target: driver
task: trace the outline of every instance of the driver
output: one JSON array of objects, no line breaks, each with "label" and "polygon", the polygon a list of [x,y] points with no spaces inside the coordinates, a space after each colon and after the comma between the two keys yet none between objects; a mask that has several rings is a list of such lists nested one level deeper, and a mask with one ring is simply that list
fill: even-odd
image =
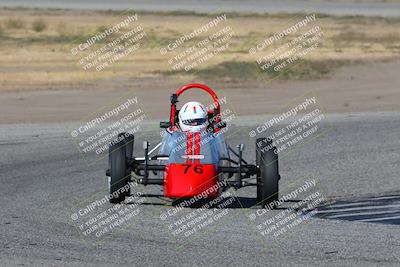
[{"label": "driver", "polygon": [[[160,155],[168,155],[168,163],[186,163],[188,153],[189,154],[199,155],[200,163],[218,163],[220,158],[228,158],[229,154],[225,143],[223,135],[214,136],[211,132],[206,129],[209,127],[208,113],[206,107],[199,102],[191,101],[183,105],[178,114],[178,125],[181,131],[170,131],[166,128],[168,134],[164,135],[161,147],[160,148]],[[192,143],[192,148],[186,149],[188,143]],[[192,142],[187,142],[191,138]],[[204,137],[202,133],[206,134]]]},{"label": "driver", "polygon": [[[176,163],[186,161],[186,157],[187,153],[195,152],[201,146],[195,142],[200,141],[202,133],[205,133],[208,125],[208,114],[206,108],[200,102],[191,101],[183,105],[179,112],[178,117],[179,120],[178,125],[181,131],[178,131],[166,129],[168,134],[164,135],[161,147],[160,148],[160,154],[169,156],[168,162]],[[186,142],[190,137],[192,146],[190,149],[180,149],[190,144]],[[205,145],[202,150],[207,149]],[[183,133],[185,138],[181,137]]]},{"label": "driver", "polygon": [[206,128],[208,116],[206,108],[201,103],[194,101],[190,101],[183,105],[183,106],[179,112],[179,126],[183,132],[189,132],[194,133],[199,132]]}]

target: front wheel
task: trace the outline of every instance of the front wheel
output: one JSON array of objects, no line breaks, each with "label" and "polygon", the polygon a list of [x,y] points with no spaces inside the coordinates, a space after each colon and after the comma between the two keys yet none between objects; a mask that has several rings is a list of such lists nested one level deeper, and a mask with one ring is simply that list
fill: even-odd
[{"label": "front wheel", "polygon": [[129,191],[128,176],[129,174],[126,165],[126,147],[125,140],[116,143],[110,146],[109,151],[109,163],[110,167],[109,188],[109,193],[110,195],[109,202],[114,204],[123,202]]},{"label": "front wheel", "polygon": [[269,204],[273,202],[278,200],[279,180],[278,156],[275,152],[277,148],[273,147],[272,141],[266,138],[259,138],[256,142],[256,161],[259,171],[257,177],[257,201],[264,207]]}]

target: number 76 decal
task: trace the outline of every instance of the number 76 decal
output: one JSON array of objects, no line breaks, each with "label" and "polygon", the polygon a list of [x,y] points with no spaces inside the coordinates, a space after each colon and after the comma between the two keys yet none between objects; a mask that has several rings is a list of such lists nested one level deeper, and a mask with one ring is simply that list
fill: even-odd
[{"label": "number 76 decal", "polygon": [[201,174],[203,173],[203,165],[196,165],[188,164],[184,164],[182,165],[186,167],[186,169],[185,167],[184,174],[186,174],[188,172],[191,167],[193,167],[194,173]]}]

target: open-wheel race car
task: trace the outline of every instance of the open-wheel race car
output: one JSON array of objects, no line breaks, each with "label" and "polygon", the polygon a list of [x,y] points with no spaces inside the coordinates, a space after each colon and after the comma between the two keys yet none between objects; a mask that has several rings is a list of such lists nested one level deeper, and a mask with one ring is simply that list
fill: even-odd
[{"label": "open-wheel race car", "polygon": [[[225,142],[224,135],[227,125],[222,119],[219,99],[213,90],[203,84],[188,84],[173,93],[170,100],[170,112],[169,121],[159,123],[163,129],[162,142],[150,149],[150,145],[148,141],[143,141],[144,157],[134,157],[134,135],[127,133],[120,133],[117,140],[111,143],[109,150],[109,169],[105,172],[109,179],[110,203],[120,203],[130,194],[129,183],[133,182],[144,185],[163,185],[163,195],[174,200],[195,197],[201,195],[211,199],[220,196],[223,191],[230,187],[237,189],[247,186],[257,186],[257,202],[264,206],[278,199],[278,185],[280,177],[278,167],[278,156],[271,140],[267,138],[257,138],[256,143],[256,157],[255,164],[251,164],[243,158],[244,145],[240,144],[234,149]],[[179,95],[191,89],[200,89],[205,91],[211,96],[213,101],[211,105],[206,107],[197,102],[188,102],[179,110],[177,106]],[[159,154],[152,155],[157,149]]]}]

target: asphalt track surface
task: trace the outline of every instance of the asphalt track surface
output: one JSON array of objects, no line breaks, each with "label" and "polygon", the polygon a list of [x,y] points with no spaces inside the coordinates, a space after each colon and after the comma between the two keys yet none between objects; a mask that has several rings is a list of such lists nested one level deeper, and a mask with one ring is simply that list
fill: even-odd
[{"label": "asphalt track surface", "polygon": [[355,15],[378,16],[400,16],[400,3],[363,3],[361,2],[353,3],[345,1],[317,1],[295,0],[297,1],[251,0],[244,1],[236,0],[204,0],[200,1],[192,0],[174,0],[170,1],[156,0],[116,0],[112,1],[100,0],[93,1],[83,0],[71,0],[67,1],[59,0],[0,0],[0,6],[17,7],[17,6],[47,8],[82,9],[105,10],[109,9],[114,10],[125,10],[130,9],[150,11],[191,11],[208,13],[229,12],[273,13],[278,12],[287,12],[291,13],[302,12],[310,13],[315,12],[337,15]]},{"label": "asphalt track surface", "polygon": [[[308,142],[295,147],[286,155],[281,157],[280,165],[281,179],[280,186],[282,191],[290,189],[293,184],[301,185],[302,178],[312,175],[318,179],[321,192],[326,198],[337,201],[330,206],[321,206],[316,215],[276,238],[263,237],[250,217],[260,209],[255,204],[255,189],[249,187],[236,191],[234,200],[228,208],[218,209],[218,213],[226,215],[189,238],[173,235],[159,215],[174,209],[169,200],[157,196],[162,192],[155,186],[147,190],[148,196],[143,203],[135,206],[141,212],[111,235],[99,242],[83,238],[71,216],[83,200],[105,191],[107,187],[105,174],[106,159],[98,160],[89,166],[82,159],[66,130],[71,124],[40,124],[0,125],[1,210],[0,219],[0,265],[104,266],[118,264],[122,266],[228,266],[396,266],[400,265],[399,186],[399,135],[400,129],[399,112],[344,115],[328,115],[321,125],[321,129],[327,129],[324,133]],[[231,144],[246,143],[246,157],[254,159],[254,141],[246,135],[253,127],[267,119],[263,117],[238,118],[231,129],[235,129],[227,138]],[[144,135],[155,144],[159,138],[155,122],[143,128]],[[267,216],[274,216],[292,204],[284,202],[279,210],[268,211]],[[197,209],[185,208],[180,213],[187,214]],[[122,207],[134,207],[131,202]],[[137,141],[134,149],[139,149],[140,145]],[[350,212],[350,216],[339,217]],[[363,213],[357,219],[357,213]],[[107,203],[106,208],[113,207]]]}]

